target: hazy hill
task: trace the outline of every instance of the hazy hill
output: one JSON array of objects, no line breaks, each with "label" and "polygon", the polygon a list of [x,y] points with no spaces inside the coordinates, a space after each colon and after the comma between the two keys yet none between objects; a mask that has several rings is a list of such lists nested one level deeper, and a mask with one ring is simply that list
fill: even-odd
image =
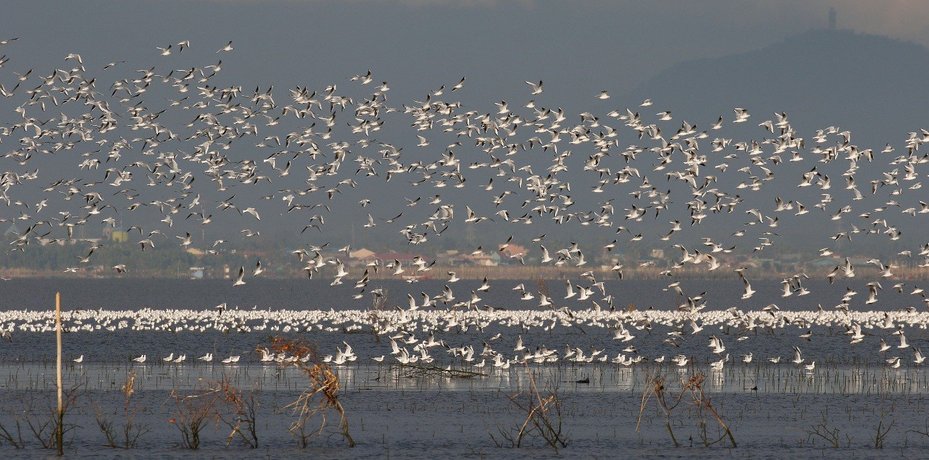
[{"label": "hazy hill", "polygon": [[704,122],[702,128],[721,114],[729,121],[733,116],[732,107],[744,107],[754,114],[755,125],[770,118],[773,111],[787,111],[795,128],[807,135],[815,129],[835,124],[854,132],[853,142],[863,146],[883,146],[887,141],[899,146],[908,132],[929,126],[929,50],[919,45],[888,38],[842,30],[815,30],[751,52],[711,59],[703,59],[676,64],[647,81],[627,96],[628,101],[637,101],[650,96],[655,102],[654,111],[669,109],[677,116],[696,123]]}]

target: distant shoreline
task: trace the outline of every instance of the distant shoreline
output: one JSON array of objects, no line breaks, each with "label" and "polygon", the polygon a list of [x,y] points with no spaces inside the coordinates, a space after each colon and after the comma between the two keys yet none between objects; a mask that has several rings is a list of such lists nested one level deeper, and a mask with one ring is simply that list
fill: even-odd
[{"label": "distant shoreline", "polygon": [[[589,273],[599,280],[618,280],[620,275],[606,267],[509,266],[434,266],[426,271],[417,272],[415,268],[406,268],[401,276],[393,275],[392,271],[382,268],[376,273],[368,271],[368,279],[406,281],[441,280],[448,279],[448,271],[454,271],[458,278],[466,280],[481,280],[485,277],[489,280],[554,280],[575,279]],[[188,276],[179,276],[164,272],[130,272],[118,275],[95,272],[79,273],[63,273],[55,271],[37,271],[17,269],[0,269],[0,278],[4,281],[21,279],[193,279]],[[622,279],[627,281],[664,279],[673,280],[738,280],[737,276],[732,269],[721,269],[711,272],[701,268],[673,270],[673,277],[661,273],[667,269],[654,267],[638,267],[622,270]],[[894,268],[894,277],[885,280],[929,280],[929,268]],[[795,271],[782,271],[760,270],[748,276],[753,280],[781,280],[805,272],[799,268]],[[307,280],[303,272],[291,271],[277,273],[269,272],[260,277],[265,279],[286,280]],[[872,281],[881,279],[880,271],[872,267],[859,267],[856,279]],[[346,279],[358,280],[364,275],[364,267],[348,267],[349,274]],[[332,277],[326,270],[313,275],[313,279],[325,280]],[[207,276],[197,280],[226,280],[231,278]],[[826,279],[822,274],[806,272],[813,279]],[[835,282],[843,282],[845,278],[839,277]]]}]

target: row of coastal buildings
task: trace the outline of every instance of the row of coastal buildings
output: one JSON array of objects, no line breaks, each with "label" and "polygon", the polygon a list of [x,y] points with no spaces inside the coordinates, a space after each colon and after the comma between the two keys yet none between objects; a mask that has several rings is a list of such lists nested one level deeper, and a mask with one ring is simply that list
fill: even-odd
[{"label": "row of coastal buildings", "polygon": [[[375,250],[367,248],[351,248],[347,254],[330,248],[321,254],[327,260],[340,259],[347,267],[359,269],[376,260],[386,264],[398,259],[404,267],[411,267],[416,260],[423,260],[428,264],[443,267],[538,267],[554,263],[542,264],[540,248],[510,243],[503,247],[479,248],[472,250],[445,249],[434,253],[430,251]],[[265,265],[267,275],[285,277],[302,275],[302,266],[293,255],[291,250],[263,248],[240,249],[228,248],[221,250],[199,248],[196,244],[184,248],[185,260],[171,264],[171,276],[188,272],[191,278],[227,278],[242,264],[249,264],[260,259]],[[737,268],[759,269],[767,275],[776,276],[804,273],[811,275],[826,273],[844,262],[846,256],[856,268],[870,269],[869,258],[850,254],[834,254],[828,257],[820,257],[815,253],[792,252],[715,254],[720,266],[714,273],[707,273],[704,266],[687,264],[683,271],[692,271],[697,274],[722,276]],[[626,273],[638,271],[659,273],[672,267],[679,261],[681,254],[678,250],[668,251],[656,248],[633,253],[600,251],[588,254],[584,270],[609,270],[620,265]],[[129,234],[121,229],[108,229],[103,234],[90,237],[80,234],[51,246],[82,245],[106,245],[133,244]],[[885,255],[878,258],[890,265],[903,276],[929,276],[929,266],[923,257],[908,257]],[[22,231],[14,222],[3,228],[2,236],[9,241],[17,239]],[[113,268],[108,266],[80,266],[83,274],[107,275]],[[0,268],[11,269],[17,268],[6,261],[0,256]],[[574,267],[574,261],[565,261],[562,268]]]},{"label": "row of coastal buildings", "polygon": [[364,248],[355,249],[349,252],[350,260],[347,262],[351,265],[364,265],[375,260],[387,262],[398,260],[403,263],[410,263],[420,258],[428,259],[430,263],[433,259],[438,266],[458,266],[462,265],[477,266],[494,266],[525,263],[525,258],[528,254],[528,250],[523,246],[511,244],[502,251],[490,251],[479,249],[471,252],[455,250],[445,250],[438,253],[433,256],[409,252],[377,252]]}]

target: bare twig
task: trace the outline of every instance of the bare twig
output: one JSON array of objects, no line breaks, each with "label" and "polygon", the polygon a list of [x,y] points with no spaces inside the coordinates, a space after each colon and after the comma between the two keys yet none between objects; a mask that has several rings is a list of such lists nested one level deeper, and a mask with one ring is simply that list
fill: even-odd
[{"label": "bare twig", "polygon": [[875,443],[874,447],[878,449],[882,449],[884,445],[884,440],[887,435],[895,424],[895,420],[891,420],[890,424],[886,426],[886,428],[882,430],[883,426],[883,414],[876,430]]},{"label": "bare twig", "polygon": [[811,428],[808,432],[808,438],[818,437],[826,441],[834,448],[840,448],[840,430],[836,427],[830,427],[825,413],[824,411],[820,424],[811,426]]}]

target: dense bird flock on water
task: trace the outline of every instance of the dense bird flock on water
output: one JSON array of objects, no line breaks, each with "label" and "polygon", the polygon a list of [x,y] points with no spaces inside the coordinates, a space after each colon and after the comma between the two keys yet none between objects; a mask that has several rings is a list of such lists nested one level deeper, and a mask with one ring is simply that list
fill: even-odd
[{"label": "dense bird flock on water", "polygon": [[[425,91],[416,101],[394,102],[389,84],[367,71],[318,88],[300,86],[281,91],[268,84],[248,89],[221,78],[223,67],[236,59],[234,43],[203,51],[187,40],[152,48],[148,64],[89,62],[74,52],[50,69],[17,68],[15,38],[0,41],[0,93],[4,115],[0,127],[2,220],[18,227],[6,250],[25,252],[40,244],[87,244],[86,252],[67,271],[92,265],[101,243],[75,242],[81,230],[125,226],[139,252],[170,245],[192,246],[200,230],[218,227],[240,239],[261,238],[262,215],[299,223],[291,230],[305,245],[293,252],[308,276],[345,284],[348,248],[327,222],[361,214],[360,228],[395,238],[397,247],[439,240],[448,229],[476,228],[487,234],[510,234],[488,249],[502,252],[512,243],[527,246],[543,266],[585,267],[592,252],[622,253],[634,245],[655,244],[679,256],[663,274],[681,302],[666,311],[627,311],[615,305],[600,272],[592,270],[566,282],[564,296],[510,282],[484,280],[476,289],[456,290],[458,275],[450,271],[442,291],[425,294],[374,316],[365,311],[248,311],[222,305],[214,310],[81,311],[68,314],[68,327],[75,331],[151,330],[344,331],[370,327],[389,337],[391,358],[402,362],[431,361],[436,346],[464,364],[503,367],[522,362],[609,361],[625,365],[665,360],[665,355],[644,357],[627,343],[654,323],[669,327],[668,347],[694,336],[709,336],[710,365],[717,370],[728,361],[725,341],[712,331],[724,326],[746,331],[823,325],[844,328],[852,344],[870,340],[883,354],[892,348],[911,355],[887,356],[889,366],[923,363],[921,351],[905,342],[904,327],[924,328],[929,318],[919,305],[929,302],[921,288],[896,276],[897,260],[922,269],[929,266],[929,243],[903,231],[924,225],[929,204],[921,199],[926,129],[910,132],[901,144],[868,149],[854,144],[850,131],[830,125],[804,135],[793,127],[786,112],[760,117],[739,106],[700,127],[657,107],[648,99],[633,107],[613,106],[608,91],[590,95],[583,105],[597,109],[577,114],[546,105],[543,81],[527,81],[526,94],[476,110],[457,100],[469,85],[465,77]],[[774,299],[754,299],[752,266],[728,266],[722,256],[769,253],[791,243],[784,228],[804,228],[804,238],[822,248],[809,255],[841,261],[819,273],[796,273],[783,279],[781,297],[809,295],[808,278],[839,280],[873,275],[865,298],[849,288],[837,304],[799,312],[780,311]],[[592,350],[517,342],[511,350],[494,350],[487,336],[482,350],[453,344],[452,333],[482,334],[491,323],[526,329],[582,325],[607,329],[609,342],[625,344],[622,352],[611,358],[601,346]],[[715,305],[703,294],[685,292],[675,276],[681,269],[726,270],[744,286],[740,305]],[[354,282],[356,300],[385,294],[369,281],[375,272],[399,278],[431,271],[436,261],[418,257],[414,261],[374,260]],[[52,325],[46,312],[10,311],[1,313],[4,331],[49,331]],[[886,286],[912,295],[914,306],[897,312],[866,311]],[[492,288],[518,290],[522,305],[488,306],[480,297]],[[238,268],[229,289],[244,285],[269,268],[259,262]],[[568,228],[576,240],[565,246],[546,238],[544,228]],[[854,264],[853,257],[877,245],[894,253]],[[347,342],[329,359],[341,364],[358,358]],[[180,68],[176,60],[194,53],[211,64]],[[792,363],[816,370],[794,346]],[[211,252],[224,250],[226,239],[203,243]],[[112,266],[114,272],[132,271],[133,259]],[[681,353],[667,360],[683,367],[692,359]],[[624,267],[617,261],[606,274],[621,278]],[[262,361],[298,359],[262,353]],[[727,131],[746,133],[745,139],[726,137]],[[183,362],[187,356],[170,354],[170,362]]]}]

